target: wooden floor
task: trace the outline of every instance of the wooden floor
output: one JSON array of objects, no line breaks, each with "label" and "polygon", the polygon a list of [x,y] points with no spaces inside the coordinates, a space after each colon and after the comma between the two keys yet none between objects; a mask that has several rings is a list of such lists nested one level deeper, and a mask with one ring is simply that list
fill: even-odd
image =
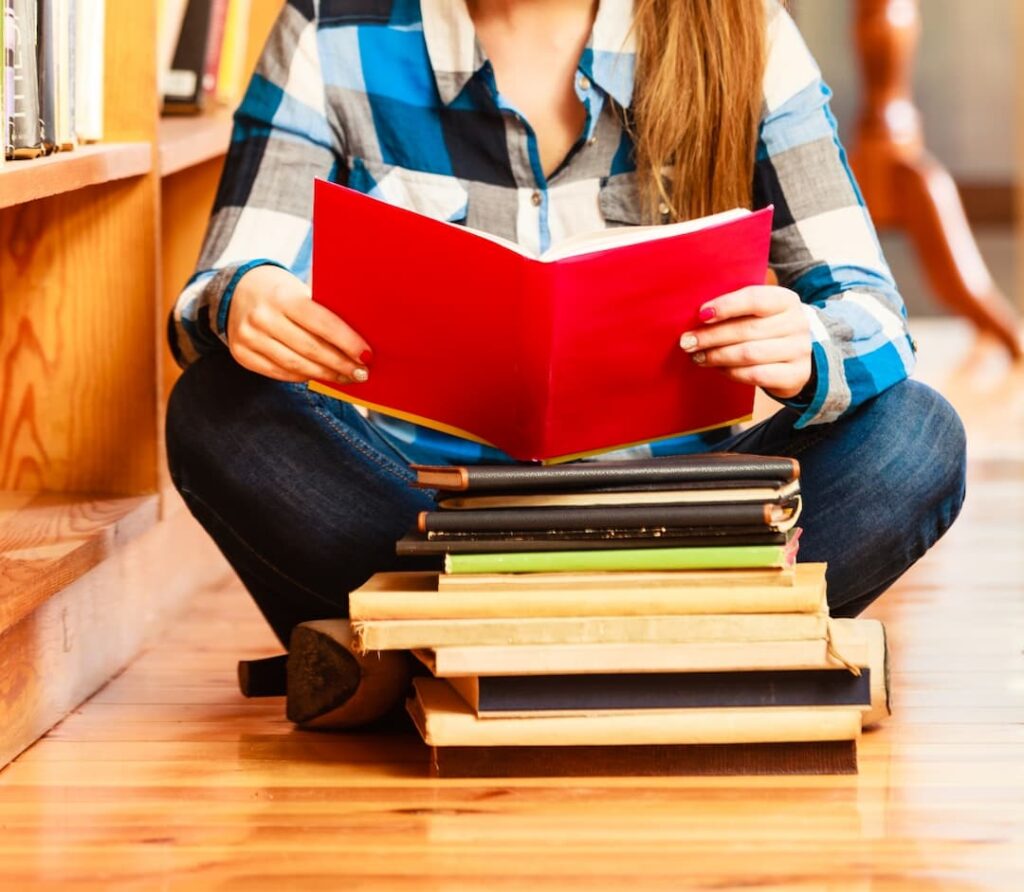
[{"label": "wooden floor", "polygon": [[281,701],[245,701],[235,692],[235,659],[274,651],[273,640],[235,582],[197,593],[185,616],[129,669],[0,774],[0,889],[56,888],[133,889],[619,889],[623,888],[892,889],[1024,889],[1024,375],[964,338],[962,330],[937,329],[932,339],[920,330],[923,375],[944,384],[969,423],[972,454],[970,493],[963,516],[949,536],[871,611],[888,624],[894,660],[895,717],[861,743],[861,773],[854,777],[475,782],[427,780],[424,752],[412,736],[345,736],[296,732],[283,718]]}]

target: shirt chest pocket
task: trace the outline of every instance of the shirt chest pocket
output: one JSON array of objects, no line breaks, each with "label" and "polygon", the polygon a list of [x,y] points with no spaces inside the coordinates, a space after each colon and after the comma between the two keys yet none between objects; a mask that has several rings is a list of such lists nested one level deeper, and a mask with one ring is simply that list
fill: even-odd
[{"label": "shirt chest pocket", "polygon": [[468,191],[457,178],[440,174],[417,171],[357,157],[349,157],[349,172],[347,185],[355,190],[411,211],[439,220],[457,223],[465,221],[468,208]]},{"label": "shirt chest pocket", "polygon": [[598,202],[600,213],[609,227],[630,225],[631,226],[643,225],[651,221],[645,219],[642,208],[641,194],[636,174],[631,172],[612,175],[604,179],[599,188]]}]

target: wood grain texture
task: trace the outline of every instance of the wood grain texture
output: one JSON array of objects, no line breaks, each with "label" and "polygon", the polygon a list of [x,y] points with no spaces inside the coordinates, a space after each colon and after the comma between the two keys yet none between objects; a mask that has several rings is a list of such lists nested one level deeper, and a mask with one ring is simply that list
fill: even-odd
[{"label": "wood grain texture", "polygon": [[[112,502],[84,503],[59,513],[51,508],[49,522],[15,525],[24,535],[26,547],[54,531],[92,532],[79,549],[55,561],[43,581],[60,585],[49,593],[35,580],[0,595],[0,694],[0,766],[9,761],[119,671],[195,588],[225,573],[226,565],[208,538],[183,508],[160,524],[141,531],[155,516],[156,496]],[[83,570],[88,559],[95,564],[70,582],[60,577],[61,569]],[[189,565],[179,566],[179,549],[191,556]],[[0,867],[0,886],[4,876]]]},{"label": "wood grain texture", "polygon": [[12,162],[4,166],[0,175],[0,208],[6,208],[27,202],[116,180],[146,174],[151,168],[151,145],[147,142],[109,143],[78,147],[73,150],[30,161]]},{"label": "wood grain texture", "polygon": [[161,118],[158,127],[159,162],[160,174],[165,177],[211,160],[224,156],[228,147],[232,125],[232,118],[229,110],[220,107],[199,115],[189,116],[166,116]]},{"label": "wood grain texture", "polygon": [[1020,426],[1019,370],[989,362],[1006,354],[990,343],[992,356],[920,326],[923,368],[963,410],[975,452],[965,513],[946,538],[870,611],[890,628],[895,716],[861,738],[858,775],[825,777],[430,780],[428,753],[411,732],[332,734],[296,731],[284,718],[281,700],[245,701],[234,687],[235,660],[277,653],[277,643],[237,582],[196,592],[183,619],[167,626],[155,646],[0,774],[0,873],[12,888],[135,889],[153,888],[340,889],[661,889],[700,888],[919,890],[1016,889],[1024,885],[1024,648],[1024,558],[1019,547],[1024,521],[1024,427]]},{"label": "wood grain texture", "polygon": [[156,521],[157,501],[155,496],[111,499],[85,498],[56,493],[25,494],[0,492],[0,636],[51,597],[86,573]]},{"label": "wood grain texture", "polygon": [[149,175],[24,204],[0,212],[0,397],[0,490],[38,490],[132,494],[156,490],[156,402],[155,197]]}]

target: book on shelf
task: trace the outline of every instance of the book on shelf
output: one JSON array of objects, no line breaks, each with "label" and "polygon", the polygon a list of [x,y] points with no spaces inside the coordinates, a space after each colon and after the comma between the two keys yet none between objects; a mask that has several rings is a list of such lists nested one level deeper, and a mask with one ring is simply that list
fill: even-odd
[{"label": "book on shelf", "polygon": [[[772,210],[737,210],[686,223],[647,227],[619,227],[567,239],[538,258],[512,242],[419,214],[333,183],[317,180],[314,193],[312,298],[340,316],[374,346],[374,369],[368,381],[353,386],[314,380],[310,387],[351,402],[501,448],[516,459],[551,462],[728,424],[751,416],[754,389],[694,364],[678,345],[680,334],[698,325],[698,309],[708,299],[765,280]],[[384,230],[403,245],[403,262],[396,265],[378,234]],[[382,297],[373,301],[354,301],[350,296],[368,289]],[[437,349],[445,343],[458,343],[459,350]],[[458,276],[452,276],[452,257],[458,257]],[[487,313],[481,311],[480,295],[487,295]]]},{"label": "book on shelf", "polygon": [[13,149],[12,136],[13,88],[14,45],[14,28],[13,17],[9,11],[9,0],[0,0],[0,168],[4,165],[8,156]]},{"label": "book on shelf", "polygon": [[710,709],[783,707],[870,706],[870,668],[864,667],[857,675],[844,667],[825,669],[773,669],[727,670],[707,672],[637,673],[614,672],[541,676],[458,676],[445,679],[479,717],[586,715],[672,709]]},{"label": "book on shelf", "polygon": [[530,644],[736,642],[827,640],[829,632],[827,613],[813,614],[715,614],[660,616],[495,618],[453,619],[354,620],[352,625],[359,651],[388,650],[410,650],[451,646],[503,646]]},{"label": "book on shelf", "polygon": [[228,12],[228,0],[210,0],[210,14],[202,81],[203,93],[208,96],[216,95],[222,49]]},{"label": "book on shelf", "polygon": [[164,72],[160,85],[163,101],[162,111],[166,114],[196,113],[202,110],[205,97],[203,79],[205,74],[212,14],[212,0],[189,0],[183,18],[169,70]]},{"label": "book on shelf", "polygon": [[691,744],[718,744],[857,740],[861,734],[862,714],[861,706],[797,707],[791,706],[661,709],[569,715],[479,718],[446,680],[424,677],[414,679],[414,692],[407,705],[425,743],[432,746],[531,746]]},{"label": "book on shelf", "polygon": [[37,50],[38,86],[42,144],[46,152],[71,149],[75,141],[74,100],[75,49],[73,36],[76,32],[73,0],[38,0],[38,39]]},{"label": "book on shelf", "polygon": [[625,581],[614,573],[581,575],[575,586],[544,586],[475,590],[471,585],[440,589],[438,573],[431,571],[391,571],[377,573],[349,595],[349,615],[353,621],[475,619],[562,617],[673,616],[703,614],[815,614],[827,611],[824,564],[797,564],[795,582],[783,585],[733,578],[724,570],[717,581],[691,586],[685,573],[630,574]]},{"label": "book on shelf", "polygon": [[734,776],[835,775],[857,773],[857,745],[855,739],[844,740],[774,743],[695,744],[528,746],[430,746],[431,772],[437,778],[692,776]]},{"label": "book on shelf", "polygon": [[169,114],[193,114],[202,111],[210,100],[226,105],[234,105],[241,97],[245,84],[249,26],[252,6],[251,0],[160,0],[158,11],[157,59],[160,90],[163,100],[163,112]]},{"label": "book on shelf", "polygon": [[158,89],[163,92],[166,75],[171,69],[178,41],[188,6],[188,0],[158,0],[157,13],[157,48],[156,52]]},{"label": "book on shelf", "polygon": [[252,0],[228,0],[228,8],[215,87],[216,99],[226,105],[233,105],[239,100],[245,87],[246,72],[245,68]]},{"label": "book on shelf", "polygon": [[12,127],[13,127],[11,157],[18,159],[35,158],[42,154],[44,150],[41,127],[38,65],[37,56],[37,0],[8,0],[7,24],[11,26],[14,37],[12,78],[13,84]]},{"label": "book on shelf", "polygon": [[79,142],[86,143],[96,142],[103,139],[105,63],[105,38],[106,0],[77,0],[77,11],[75,21],[74,104],[75,133]]}]

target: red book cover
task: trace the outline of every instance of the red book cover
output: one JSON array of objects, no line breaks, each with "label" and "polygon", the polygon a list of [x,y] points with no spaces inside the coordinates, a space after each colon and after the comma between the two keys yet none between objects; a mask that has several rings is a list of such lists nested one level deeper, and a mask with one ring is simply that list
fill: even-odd
[{"label": "red book cover", "polygon": [[228,10],[228,0],[211,0],[211,7],[209,29],[203,75],[203,91],[209,95],[216,91],[220,59],[223,45],[225,24]]},{"label": "red book cover", "polygon": [[698,327],[698,308],[707,300],[748,285],[765,283],[772,213],[769,207],[687,232],[684,225],[661,226],[650,240],[624,245],[621,240],[642,237],[640,228],[608,229],[582,253],[569,254],[568,242],[538,260],[512,244],[402,209],[322,179],[315,183],[312,298],[333,311],[368,341],[375,355],[368,382],[360,383],[310,382],[311,388],[372,409],[495,446],[522,461],[560,461],[740,421],[751,415],[755,390],[695,364],[678,346],[681,333]]}]

